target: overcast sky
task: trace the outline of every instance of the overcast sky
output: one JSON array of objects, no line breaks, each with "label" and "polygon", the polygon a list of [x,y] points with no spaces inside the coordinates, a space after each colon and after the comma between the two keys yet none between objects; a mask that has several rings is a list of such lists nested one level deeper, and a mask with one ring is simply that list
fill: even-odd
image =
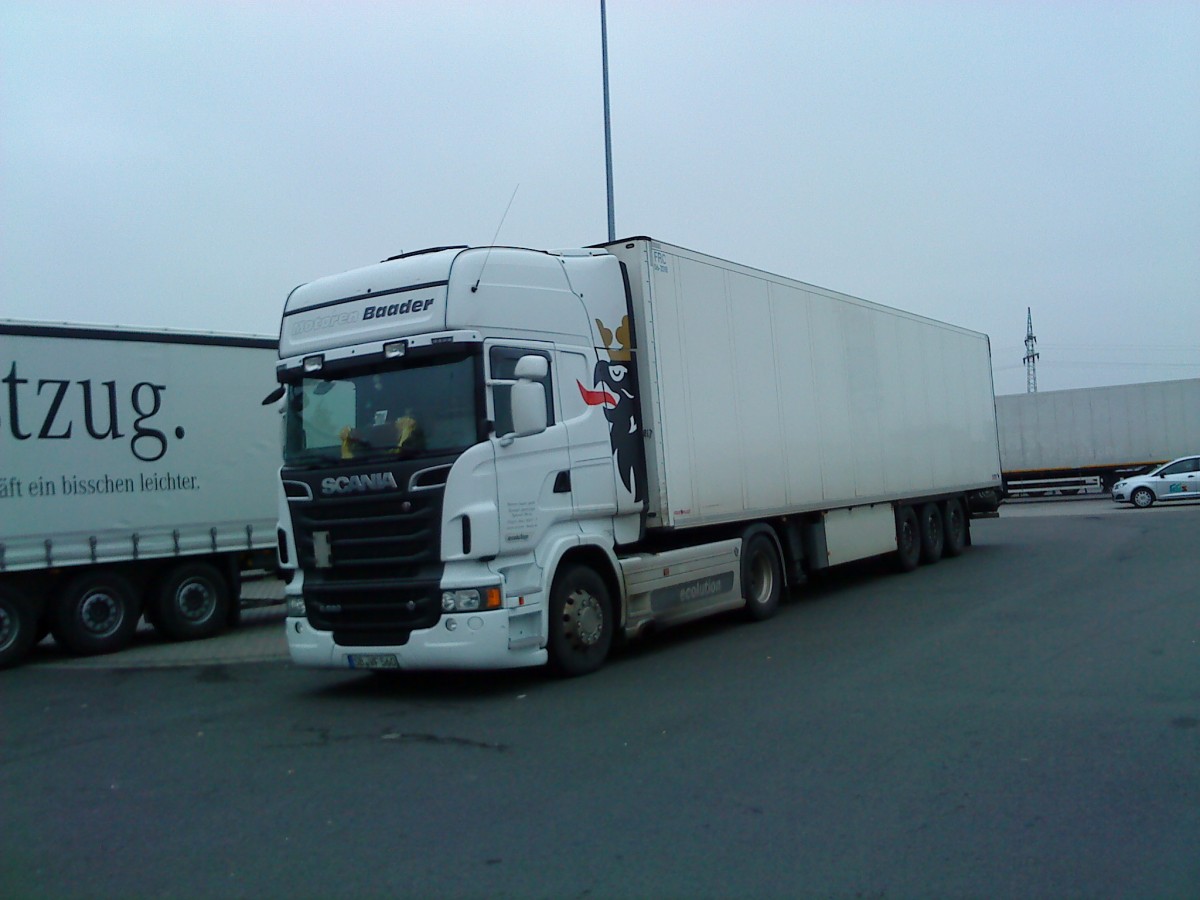
[{"label": "overcast sky", "polygon": [[[804,2],[612,0],[607,5],[617,236],[645,235],[990,334],[997,394],[1024,392],[1026,307],[1032,307],[1040,391],[1200,376],[1200,2]],[[435,244],[499,244],[555,249],[607,239],[599,0],[456,2],[73,2],[0,0],[0,317],[273,334],[287,292],[300,282]]]}]

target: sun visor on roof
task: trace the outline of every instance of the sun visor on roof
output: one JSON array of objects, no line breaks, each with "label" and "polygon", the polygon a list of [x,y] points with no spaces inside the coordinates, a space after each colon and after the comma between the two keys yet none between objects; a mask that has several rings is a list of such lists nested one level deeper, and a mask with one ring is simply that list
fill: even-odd
[{"label": "sun visor on roof", "polygon": [[280,338],[280,358],[288,358],[332,348],[441,330],[445,328],[447,284],[450,265],[459,250],[454,249],[411,258],[402,258],[324,278],[298,288],[289,296],[283,317]]}]

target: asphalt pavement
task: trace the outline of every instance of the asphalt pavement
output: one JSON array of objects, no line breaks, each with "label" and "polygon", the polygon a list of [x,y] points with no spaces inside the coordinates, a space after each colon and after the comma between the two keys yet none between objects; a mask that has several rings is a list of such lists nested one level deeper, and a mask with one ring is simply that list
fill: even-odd
[{"label": "asphalt pavement", "polygon": [[722,615],[633,642],[593,676],[558,681],[540,670],[374,674],[298,668],[283,658],[282,606],[265,597],[240,630],[199,644],[163,644],[150,632],[126,653],[76,662],[39,650],[42,662],[2,672],[0,699],[0,898],[463,898],[917,898],[1200,897],[1200,633],[1196,613],[1200,504],[1133,510],[1075,498],[1017,504],[973,525],[974,545],[962,556],[898,576],[884,560],[839,568],[800,588],[768,623]]}]

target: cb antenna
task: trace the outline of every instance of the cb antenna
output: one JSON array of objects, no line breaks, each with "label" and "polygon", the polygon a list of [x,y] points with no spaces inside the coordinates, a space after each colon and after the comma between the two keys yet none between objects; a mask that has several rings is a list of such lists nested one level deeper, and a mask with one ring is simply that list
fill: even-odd
[{"label": "cb antenna", "polygon": [[482,278],[482,273],[486,267],[490,253],[494,246],[505,219],[517,192],[519,189],[519,182],[513,192],[498,225],[492,241],[488,248],[476,282],[471,288],[472,293],[477,292]]}]

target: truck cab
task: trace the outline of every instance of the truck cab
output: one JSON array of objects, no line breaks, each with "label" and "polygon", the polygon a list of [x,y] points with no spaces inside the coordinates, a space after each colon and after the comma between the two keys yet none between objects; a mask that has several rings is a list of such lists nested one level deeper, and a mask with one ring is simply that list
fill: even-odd
[{"label": "truck cab", "polygon": [[[547,662],[549,583],[566,555],[605,559],[608,572],[616,572],[615,545],[638,539],[642,526],[642,474],[635,454],[618,457],[613,444],[639,435],[612,435],[616,413],[634,400],[628,296],[620,262],[602,250],[552,254],[529,250],[452,247],[412,253],[298,287],[287,299],[281,328],[278,378],[286,389],[280,520],[282,563],[296,571],[288,587],[288,641],[297,664],[368,668],[526,666]],[[614,607],[608,602],[572,615],[567,641],[586,656],[590,640],[612,639]],[[598,635],[595,615],[606,617]]]}]

